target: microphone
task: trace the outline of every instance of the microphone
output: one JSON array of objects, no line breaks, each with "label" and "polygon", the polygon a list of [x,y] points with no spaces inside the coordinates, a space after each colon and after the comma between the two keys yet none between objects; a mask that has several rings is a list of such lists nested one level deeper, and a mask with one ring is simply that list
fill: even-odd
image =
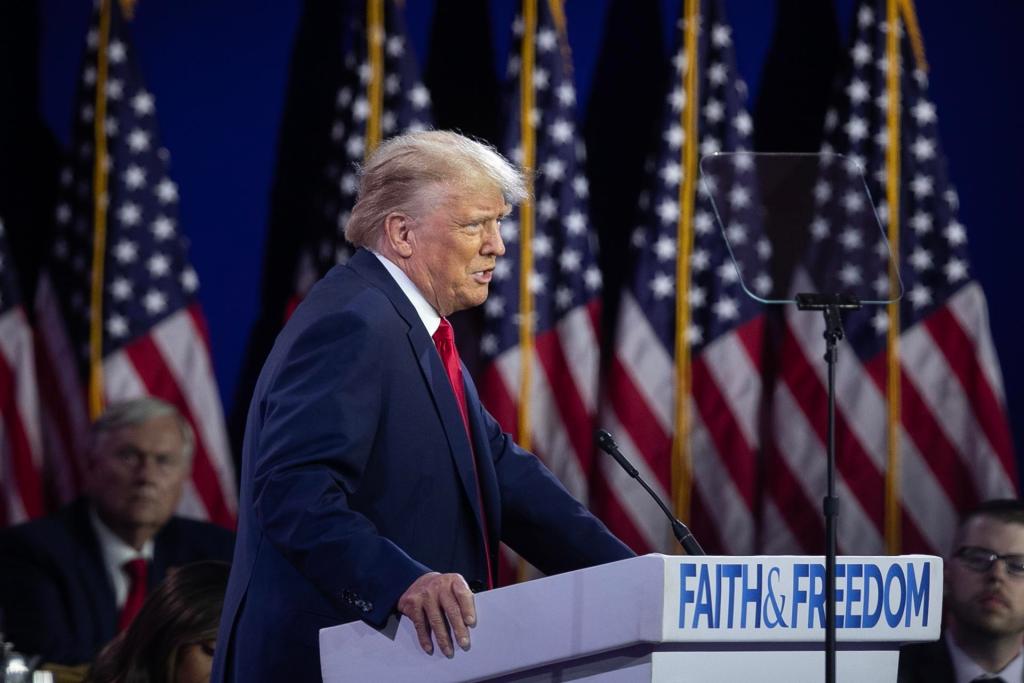
[{"label": "microphone", "polygon": [[643,487],[654,499],[670,521],[674,535],[689,555],[694,556],[702,556],[706,554],[694,536],[684,524],[677,519],[661,499],[639,475],[638,471],[620,451],[610,433],[602,429],[597,429],[595,435],[598,446],[606,453],[612,456],[628,475],[639,482]]}]

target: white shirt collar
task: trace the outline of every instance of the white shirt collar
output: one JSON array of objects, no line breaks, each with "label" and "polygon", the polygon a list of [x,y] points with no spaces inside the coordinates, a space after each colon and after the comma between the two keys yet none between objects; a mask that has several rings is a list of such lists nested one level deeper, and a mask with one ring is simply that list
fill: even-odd
[{"label": "white shirt collar", "polygon": [[412,280],[399,267],[386,257],[374,251],[370,250],[384,266],[406,296],[412,304],[431,338],[440,325],[441,317],[435,309],[426,299]]},{"label": "white shirt collar", "polygon": [[99,541],[101,553],[108,576],[114,589],[116,603],[119,609],[126,603],[129,586],[129,581],[123,569],[124,563],[140,557],[151,563],[154,553],[154,543],[152,539],[145,542],[142,549],[138,551],[126,543],[103,522],[92,505],[89,509],[90,521]]},{"label": "white shirt collar", "polygon": [[945,640],[951,656],[956,683],[970,683],[980,677],[993,677],[998,676],[1009,683],[1024,680],[1024,654],[1018,652],[1017,656],[1005,667],[1001,671],[995,672],[986,671],[965,653],[956,643],[951,633],[947,631],[944,635]]}]

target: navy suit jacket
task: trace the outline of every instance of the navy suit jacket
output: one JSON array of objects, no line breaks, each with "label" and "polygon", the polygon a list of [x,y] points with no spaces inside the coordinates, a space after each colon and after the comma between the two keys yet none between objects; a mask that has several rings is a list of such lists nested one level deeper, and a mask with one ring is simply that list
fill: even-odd
[{"label": "navy suit jacket", "polygon": [[[417,312],[375,255],[360,249],[345,266],[335,267],[312,289],[281,332],[257,382],[248,417],[243,454],[238,541],[219,634],[212,681],[320,680],[318,629],[359,619],[380,626],[395,610],[398,599],[414,580],[428,571],[459,572],[474,586],[486,586],[487,561],[482,538],[487,533],[493,566],[497,566],[498,539],[503,540],[548,574],[630,557],[634,554],[567,492],[535,456],[519,448],[484,409],[468,373],[462,368],[472,435],[472,449],[440,357]],[[479,508],[473,462],[475,451],[484,511]]]},{"label": "navy suit jacket", "polygon": [[[99,543],[91,523],[87,499],[80,499],[52,515],[0,531],[0,608],[3,618],[1,630],[19,652],[43,655],[45,661],[74,665],[90,661],[115,634],[118,612],[113,588],[106,570]],[[163,579],[170,568],[201,560],[231,561],[234,534],[208,523],[174,517],[154,537],[154,557],[149,569],[148,582],[150,591]]]}]

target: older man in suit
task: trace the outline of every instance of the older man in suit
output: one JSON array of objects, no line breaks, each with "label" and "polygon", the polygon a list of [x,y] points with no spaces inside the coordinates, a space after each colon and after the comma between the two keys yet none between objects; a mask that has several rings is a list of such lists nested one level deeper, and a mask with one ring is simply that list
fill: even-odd
[{"label": "older man in suit", "polygon": [[199,560],[231,560],[233,533],[210,524],[173,516],[191,469],[193,434],[190,426],[173,406],[156,398],[144,397],[111,405],[92,426],[86,477],[86,495],[52,515],[0,531],[0,608],[3,617],[0,629],[20,652],[42,655],[46,661],[73,665],[90,661],[106,643],[129,624],[148,593],[173,567]]},{"label": "older man in suit", "polygon": [[259,379],[250,408],[243,454],[239,538],[220,629],[213,681],[319,680],[318,629],[359,618],[378,626],[396,612],[413,620],[424,651],[454,656],[455,644],[467,649],[475,615],[472,590],[493,586],[499,541],[507,542],[545,572],[558,572],[628,557],[633,553],[571,497],[535,457],[519,448],[482,406],[471,378],[459,362],[447,315],[483,303],[503,246],[500,221],[526,195],[522,175],[491,148],[451,132],[431,131],[389,139],[370,156],[361,174],[359,198],[346,228],[346,238],[360,248],[346,265],[333,268],[310,292],[281,333]]},{"label": "older man in suit", "polygon": [[953,552],[945,566],[945,601],[948,614],[947,628],[938,642],[906,646],[901,650],[898,681],[902,683],[973,683],[977,681],[1020,683],[1024,680],[1024,654],[1021,647],[1024,634],[1024,502],[1017,499],[1003,499],[984,502],[963,517],[955,534]]}]

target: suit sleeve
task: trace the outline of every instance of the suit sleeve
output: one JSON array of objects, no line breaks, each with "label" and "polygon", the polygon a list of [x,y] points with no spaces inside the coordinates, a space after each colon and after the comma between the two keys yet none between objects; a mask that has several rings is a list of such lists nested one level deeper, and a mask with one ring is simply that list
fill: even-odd
[{"label": "suit sleeve", "polygon": [[633,557],[634,553],[608,530],[606,526],[570,494],[536,456],[519,447],[490,414],[481,406],[497,474],[502,503],[502,540],[547,575]]},{"label": "suit sleeve", "polygon": [[353,603],[362,606],[363,620],[381,625],[392,611],[402,593],[418,577],[429,570],[379,533],[371,521],[349,506],[349,496],[356,490],[371,453],[381,413],[381,375],[389,345],[374,332],[364,317],[349,311],[321,317],[297,335],[274,372],[259,408],[261,421],[254,472],[253,498],[256,516],[267,538],[301,573],[342,609],[350,610]]},{"label": "suit sleeve", "polygon": [[20,541],[16,534],[8,531],[0,539],[0,630],[19,652],[26,654],[43,654],[45,660],[67,664],[78,664],[92,659],[88,644],[73,635],[66,602],[73,598],[66,594],[69,587],[60,585],[50,560],[42,558],[28,545]]}]

